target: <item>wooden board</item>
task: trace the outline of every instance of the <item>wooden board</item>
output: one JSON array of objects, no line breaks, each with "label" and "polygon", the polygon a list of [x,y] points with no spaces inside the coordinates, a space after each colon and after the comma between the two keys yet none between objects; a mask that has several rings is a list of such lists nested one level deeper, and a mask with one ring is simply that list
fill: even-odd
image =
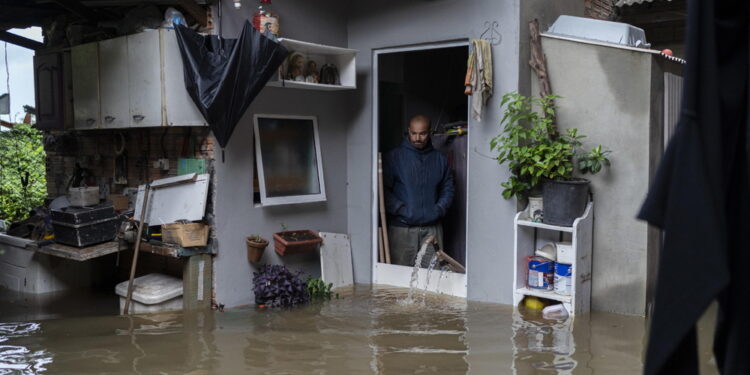
[{"label": "wooden board", "polygon": [[[156,225],[172,223],[179,220],[198,221],[204,218],[210,178],[208,174],[202,174],[197,176],[194,182],[190,180],[191,175],[179,176],[161,180],[157,180],[152,183],[153,188],[149,199],[145,221],[150,225]],[[135,205],[136,209],[134,217],[139,218],[143,200],[145,185],[139,186],[137,201]]]},{"label": "wooden board", "polygon": [[58,257],[79,261],[84,261],[99,257],[127,249],[129,245],[114,241],[113,241],[103,243],[86,247],[80,248],[59,244],[52,244],[43,246],[39,248],[29,247],[29,249],[33,249],[38,252]]},{"label": "wooden board", "polygon": [[318,234],[324,239],[320,249],[321,269],[322,279],[327,283],[332,283],[334,288],[346,286],[353,284],[353,271],[350,241],[348,235],[344,234],[321,232]]}]

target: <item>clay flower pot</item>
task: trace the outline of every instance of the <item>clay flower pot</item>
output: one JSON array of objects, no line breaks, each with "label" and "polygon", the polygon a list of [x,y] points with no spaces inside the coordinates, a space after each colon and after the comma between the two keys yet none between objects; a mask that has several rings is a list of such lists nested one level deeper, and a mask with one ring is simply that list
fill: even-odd
[{"label": "clay flower pot", "polygon": [[260,237],[250,236],[246,238],[247,252],[247,257],[249,262],[259,262],[263,255],[264,251],[268,244],[267,240]]},{"label": "clay flower pot", "polygon": [[288,231],[278,232],[273,234],[275,247],[275,251],[280,255],[294,254],[312,252],[318,249],[323,240],[323,239],[314,232],[310,230],[296,230],[292,231]]}]

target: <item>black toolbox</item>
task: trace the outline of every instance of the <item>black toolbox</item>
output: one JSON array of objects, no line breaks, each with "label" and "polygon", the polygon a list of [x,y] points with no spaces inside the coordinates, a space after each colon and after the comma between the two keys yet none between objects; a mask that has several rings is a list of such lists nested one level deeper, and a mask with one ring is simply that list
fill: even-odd
[{"label": "black toolbox", "polygon": [[55,242],[76,247],[83,247],[113,240],[116,237],[117,229],[121,221],[115,213],[111,202],[106,202],[95,206],[85,207],[69,207],[58,210],[52,210],[51,216],[55,237]]}]

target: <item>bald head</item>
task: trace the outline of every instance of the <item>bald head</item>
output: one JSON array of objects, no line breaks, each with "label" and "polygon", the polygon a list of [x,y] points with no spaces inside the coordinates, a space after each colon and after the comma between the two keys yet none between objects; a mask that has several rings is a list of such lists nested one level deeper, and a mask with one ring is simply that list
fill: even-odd
[{"label": "bald head", "polygon": [[426,116],[422,115],[416,115],[409,120],[408,133],[409,141],[415,148],[420,149],[425,148],[429,140],[430,134],[430,120]]}]

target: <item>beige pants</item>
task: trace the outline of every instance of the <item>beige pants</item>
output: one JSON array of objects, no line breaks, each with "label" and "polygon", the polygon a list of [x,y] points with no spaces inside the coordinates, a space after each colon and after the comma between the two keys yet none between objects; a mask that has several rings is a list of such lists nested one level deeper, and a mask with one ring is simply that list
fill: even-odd
[{"label": "beige pants", "polygon": [[[409,266],[414,266],[416,260],[417,254],[426,238],[433,235],[437,240],[441,249],[443,242],[443,233],[441,224],[438,224],[427,226],[401,227],[397,226],[389,226],[388,231],[391,259],[393,264]],[[433,246],[429,245],[425,254],[422,259],[420,267],[427,268],[435,255],[435,250]]]}]

